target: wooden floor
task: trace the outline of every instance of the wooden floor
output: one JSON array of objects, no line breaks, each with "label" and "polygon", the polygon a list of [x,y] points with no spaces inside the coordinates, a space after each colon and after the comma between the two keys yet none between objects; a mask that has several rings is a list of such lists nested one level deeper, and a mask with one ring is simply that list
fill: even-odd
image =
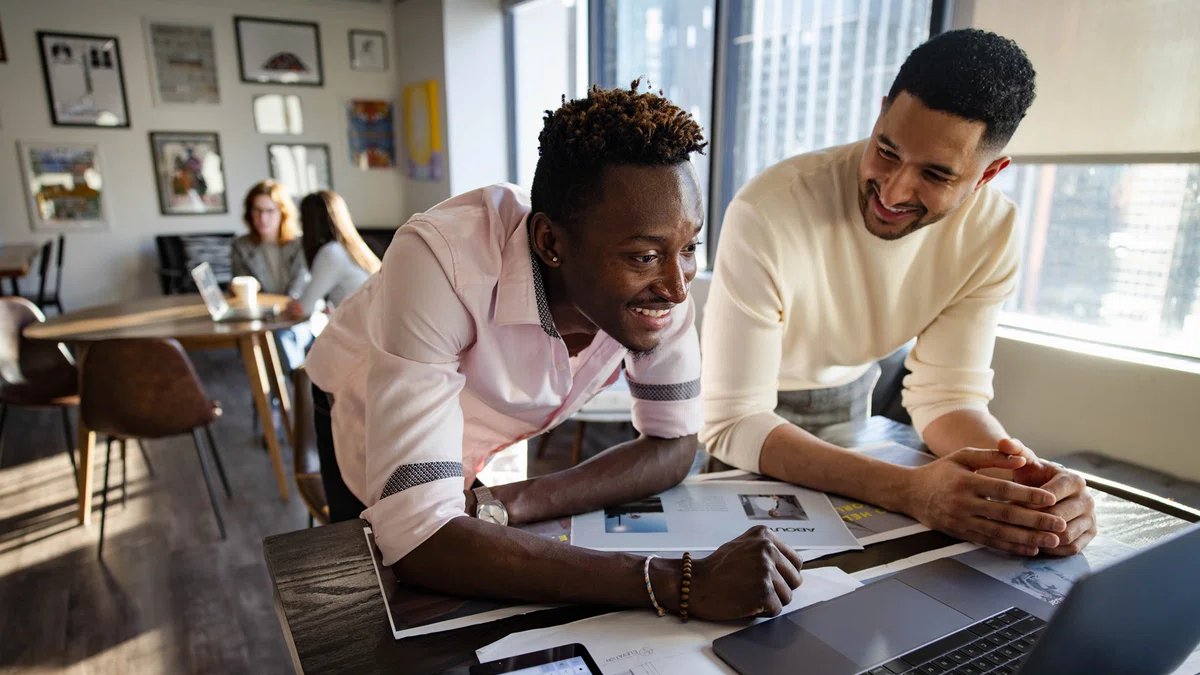
[{"label": "wooden floor", "polygon": [[[252,427],[252,407],[241,360],[235,351],[193,352],[192,357],[211,397],[221,401],[226,413],[214,427],[234,492],[233,500],[222,500],[229,537],[220,541],[190,437],[147,442],[146,448],[157,475],[150,477],[140,454],[129,448],[129,496],[123,506],[119,488],[112,488],[104,561],[96,560],[100,500],[97,492],[95,523],[87,529],[74,524],[75,489],[58,414],[11,410],[0,455],[0,673],[290,673],[291,664],[274,609],[271,587],[262,556],[262,537],[306,527],[308,516],[295,494],[287,504],[280,500],[268,458]],[[554,434],[545,459],[530,458],[529,472],[536,475],[566,466],[575,430],[569,425]],[[628,426],[589,424],[584,457],[628,438]],[[1155,491],[1154,480],[1170,482],[1119,463],[1091,461],[1085,468],[1121,480],[1151,480],[1139,486]],[[103,480],[103,452],[96,463],[97,491]],[[119,464],[114,450],[112,485],[119,485]],[[1167,486],[1183,494],[1195,484]]]}]

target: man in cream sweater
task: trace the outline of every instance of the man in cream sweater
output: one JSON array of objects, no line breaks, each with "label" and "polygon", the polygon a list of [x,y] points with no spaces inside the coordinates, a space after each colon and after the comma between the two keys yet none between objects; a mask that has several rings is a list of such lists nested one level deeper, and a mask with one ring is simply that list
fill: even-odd
[{"label": "man in cream sweater", "polygon": [[[726,212],[703,329],[705,423],[701,438],[715,456],[738,467],[817,489],[839,493],[909,514],[928,526],[974,542],[1020,554],[1072,555],[1096,535],[1093,505],[1081,477],[1042,459],[1009,435],[986,408],[993,394],[991,363],[998,311],[1015,287],[1020,253],[1014,205],[988,183],[1011,162],[1002,152],[1034,98],[1034,70],[1024,52],[1011,40],[979,30],[960,30],[936,36],[909,55],[892,86],[868,140],[790,158],[764,171],[739,192]],[[919,469],[897,467],[838,448],[812,435],[823,426],[868,416],[871,391],[880,373],[875,362],[916,337],[916,343],[906,360],[903,403],[929,448],[942,458]]]}]

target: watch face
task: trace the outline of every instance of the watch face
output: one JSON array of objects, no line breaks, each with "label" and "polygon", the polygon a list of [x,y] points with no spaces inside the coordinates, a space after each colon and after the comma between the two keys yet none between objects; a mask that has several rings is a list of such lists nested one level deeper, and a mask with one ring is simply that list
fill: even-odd
[{"label": "watch face", "polygon": [[507,526],[508,520],[508,516],[506,511],[501,505],[494,504],[479,505],[478,514],[479,519],[497,524],[503,526]]}]

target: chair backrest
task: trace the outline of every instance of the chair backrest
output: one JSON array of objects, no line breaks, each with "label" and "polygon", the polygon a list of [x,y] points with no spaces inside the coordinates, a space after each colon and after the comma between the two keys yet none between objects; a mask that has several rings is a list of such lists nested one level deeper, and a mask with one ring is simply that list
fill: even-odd
[{"label": "chair backrest", "polygon": [[[43,244],[40,255],[39,266],[39,285],[37,297],[37,304],[44,307],[44,301],[47,296],[46,292],[47,282],[49,275],[49,266],[51,262],[53,251],[53,240],[48,240]],[[61,271],[61,263],[59,265]]]},{"label": "chair backrest", "polygon": [[203,262],[209,262],[219,283],[224,287],[231,280],[231,246],[235,235],[231,233],[207,233],[203,234],[160,235],[155,238],[159,257],[159,273],[163,294],[196,293],[197,289],[190,274],[191,269]]},{"label": "chair backrest", "polygon": [[58,238],[58,249],[56,257],[56,283],[54,291],[55,296],[61,298],[62,280],[65,245],[65,234],[60,234]]},{"label": "chair backrest", "polygon": [[61,344],[44,341],[35,341],[25,338],[22,333],[25,326],[43,321],[45,317],[35,304],[24,298],[16,297],[0,297],[0,402],[35,405],[48,402],[54,399],[74,395],[78,387],[78,377],[74,362]]},{"label": "chair backrest", "polygon": [[81,355],[81,417],[86,427],[97,433],[121,437],[154,438],[181,434],[212,422],[217,415],[188,357],[178,342],[172,339],[118,339],[97,342],[88,346]]}]

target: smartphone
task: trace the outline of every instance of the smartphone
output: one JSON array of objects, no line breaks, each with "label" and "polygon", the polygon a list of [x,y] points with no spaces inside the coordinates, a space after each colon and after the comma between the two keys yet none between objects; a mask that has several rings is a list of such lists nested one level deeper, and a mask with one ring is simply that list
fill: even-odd
[{"label": "smartphone", "polygon": [[499,674],[522,675],[602,675],[600,669],[582,644],[570,644],[472,666],[469,675],[495,675]]}]

